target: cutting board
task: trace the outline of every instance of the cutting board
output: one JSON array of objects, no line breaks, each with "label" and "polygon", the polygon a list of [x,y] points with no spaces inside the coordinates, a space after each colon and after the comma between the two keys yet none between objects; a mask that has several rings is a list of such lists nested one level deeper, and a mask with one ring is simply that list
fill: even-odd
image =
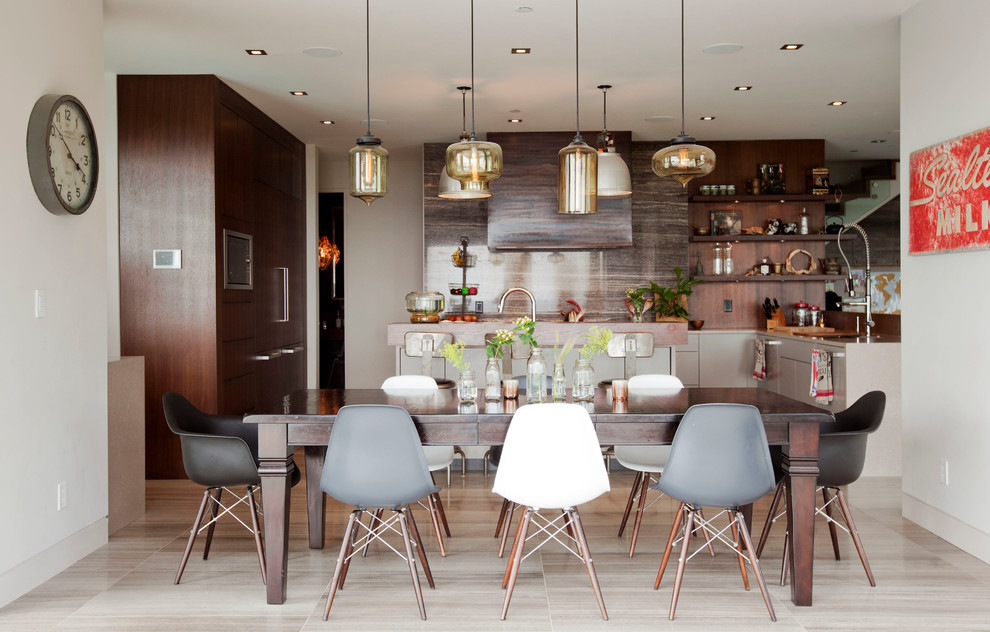
[{"label": "cutting board", "polygon": [[834,327],[802,326],[779,326],[774,329],[774,333],[784,333],[800,335],[811,335],[826,334],[835,332]]}]

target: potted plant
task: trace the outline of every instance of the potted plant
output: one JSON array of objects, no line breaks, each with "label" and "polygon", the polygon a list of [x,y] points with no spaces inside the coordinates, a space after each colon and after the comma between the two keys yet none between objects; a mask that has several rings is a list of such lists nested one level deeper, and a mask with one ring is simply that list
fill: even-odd
[{"label": "potted plant", "polygon": [[651,309],[654,303],[654,297],[649,295],[653,291],[651,287],[627,288],[625,302],[627,309],[630,313],[632,322],[642,322],[644,314]]},{"label": "potted plant", "polygon": [[654,303],[652,310],[658,322],[670,321],[675,322],[686,322],[688,318],[686,299],[693,293],[693,286],[702,281],[687,276],[681,277],[682,269],[675,266],[675,284],[672,288],[662,287],[651,281],[651,287],[654,298]]}]

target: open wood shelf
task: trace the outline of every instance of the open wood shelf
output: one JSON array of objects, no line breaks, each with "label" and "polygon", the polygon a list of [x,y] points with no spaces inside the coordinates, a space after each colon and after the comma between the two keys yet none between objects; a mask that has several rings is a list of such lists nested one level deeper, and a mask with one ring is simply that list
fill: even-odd
[{"label": "open wood shelf", "polygon": [[689,202],[700,203],[712,203],[714,204],[726,202],[751,203],[772,203],[776,202],[780,203],[793,202],[825,202],[834,201],[834,196],[828,195],[794,194],[764,195],[693,195],[689,197]]},{"label": "open wood shelf", "polygon": [[835,275],[813,274],[804,275],[788,274],[782,274],[778,275],[753,275],[749,276],[739,275],[710,275],[692,276],[693,279],[708,282],[734,283],[743,282],[814,282],[833,281],[845,279],[846,275]]},{"label": "open wood shelf", "polygon": [[[752,235],[740,235],[700,236],[693,235],[689,237],[689,242],[788,242],[792,241],[796,242],[807,241],[835,241],[838,235],[832,234],[812,234]],[[845,234],[842,239],[848,239],[854,236],[851,234]]]}]

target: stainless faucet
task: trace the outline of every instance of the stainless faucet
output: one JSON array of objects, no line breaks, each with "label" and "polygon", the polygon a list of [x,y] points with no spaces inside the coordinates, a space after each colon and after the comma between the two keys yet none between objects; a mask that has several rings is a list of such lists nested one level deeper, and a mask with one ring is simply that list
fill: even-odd
[{"label": "stainless faucet", "polygon": [[521,287],[513,287],[506,290],[501,297],[498,304],[498,312],[502,313],[506,299],[512,292],[523,292],[529,299],[531,304],[532,320],[537,321],[535,297],[528,289]]},{"label": "stainless faucet", "polygon": [[850,265],[848,260],[841,248],[841,237],[844,230],[851,228],[859,232],[864,240],[866,257],[865,278],[865,296],[859,301],[843,301],[843,304],[851,306],[865,306],[866,318],[866,337],[871,337],[871,327],[875,325],[872,318],[871,291],[872,286],[871,279],[870,252],[869,240],[864,229],[858,223],[845,223],[840,229],[837,236],[838,248],[846,264],[847,274],[846,282],[848,295],[854,298],[856,295]]}]

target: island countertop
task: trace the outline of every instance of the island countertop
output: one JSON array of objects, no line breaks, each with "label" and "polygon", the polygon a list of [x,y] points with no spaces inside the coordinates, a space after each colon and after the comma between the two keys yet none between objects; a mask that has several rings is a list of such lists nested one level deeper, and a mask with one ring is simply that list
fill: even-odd
[{"label": "island countertop", "polygon": [[[628,321],[598,321],[573,323],[569,322],[537,320],[536,325],[535,336],[544,344],[540,346],[552,345],[558,337],[562,341],[585,334],[593,326],[608,328],[614,333],[648,332],[654,334],[654,346],[663,347],[688,344],[688,326],[686,322],[647,322],[635,323]],[[404,346],[406,332],[451,333],[455,340],[462,340],[467,347],[482,347],[485,343],[485,335],[500,329],[512,330],[514,319],[494,319],[470,323],[464,322],[416,323],[391,323],[387,325],[387,344],[391,346]]]}]

